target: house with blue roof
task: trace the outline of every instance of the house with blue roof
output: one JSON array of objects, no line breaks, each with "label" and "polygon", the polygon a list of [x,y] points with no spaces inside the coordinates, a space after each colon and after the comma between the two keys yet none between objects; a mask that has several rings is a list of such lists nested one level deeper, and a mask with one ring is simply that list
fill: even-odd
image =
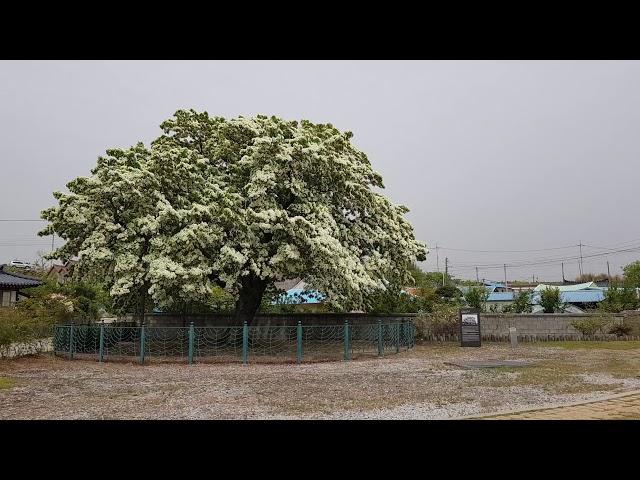
[{"label": "house with blue roof", "polygon": [[323,303],[324,297],[321,293],[314,289],[310,289],[308,284],[302,279],[297,278],[280,282],[276,282],[275,286],[285,292],[272,302],[272,305],[279,304],[301,304],[310,305]]},{"label": "house with blue roof", "polygon": [[[492,311],[502,311],[506,305],[510,305],[513,301],[515,292],[513,289],[502,283],[489,281],[483,281],[483,284],[488,294],[486,305],[487,310]],[[472,287],[464,286],[459,286],[458,288],[464,295]]]},{"label": "house with blue roof", "polygon": [[600,287],[594,282],[587,282],[579,284],[557,286],[545,284],[539,284],[533,291],[532,296],[533,312],[536,313],[543,310],[539,304],[541,292],[547,289],[555,288],[559,289],[561,300],[567,307],[565,311],[576,313],[580,313],[588,309],[596,308],[598,303],[604,300],[605,297],[606,287]]},{"label": "house with blue roof", "polygon": [[[561,300],[566,306],[565,311],[572,313],[581,313],[588,309],[596,308],[598,303],[604,300],[607,288],[598,286],[595,282],[580,283],[582,284],[564,285],[558,286],[546,284],[538,284],[531,292],[531,297],[532,313],[540,313],[543,309],[540,305],[540,293],[544,290],[550,288],[558,288],[560,291]],[[488,293],[486,305],[487,310],[500,312],[504,310],[504,307],[513,303],[515,295],[517,290],[498,282],[484,281],[483,284]],[[459,287],[462,292],[466,293],[470,287]]]}]

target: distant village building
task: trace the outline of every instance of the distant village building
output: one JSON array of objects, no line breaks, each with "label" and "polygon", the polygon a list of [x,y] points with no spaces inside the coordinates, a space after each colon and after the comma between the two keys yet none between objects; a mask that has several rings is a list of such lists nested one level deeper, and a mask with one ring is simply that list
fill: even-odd
[{"label": "distant village building", "polygon": [[20,299],[28,297],[28,295],[21,291],[26,288],[35,287],[45,283],[40,280],[12,273],[4,271],[5,265],[0,265],[0,307],[13,307]]},{"label": "distant village building", "polygon": [[[514,299],[515,292],[513,288],[507,286],[501,283],[489,281],[483,281],[482,283],[488,294],[486,305],[487,310],[499,312],[503,311],[504,307],[512,304]],[[457,288],[465,295],[471,287],[465,286],[461,286]]]},{"label": "distant village building", "polygon": [[595,282],[587,282],[583,283],[570,285],[561,285],[559,286],[547,284],[541,284],[535,287],[533,291],[532,298],[534,305],[534,313],[542,311],[542,307],[539,305],[540,293],[545,290],[551,288],[557,288],[560,292],[561,301],[567,305],[565,311],[572,313],[581,313],[588,309],[592,309],[596,308],[598,303],[604,300],[606,288],[598,286]]},{"label": "distant village building", "polygon": [[75,260],[69,260],[63,265],[52,265],[47,272],[45,277],[55,279],[59,284],[63,284],[69,281],[72,277],[73,272],[73,268],[78,262]]},{"label": "distant village building", "polygon": [[319,292],[309,288],[309,285],[305,281],[300,278],[297,278],[275,283],[276,288],[286,291],[276,299],[272,304],[288,304],[309,305],[322,304],[324,296]]},{"label": "distant village building", "polygon": [[[489,295],[486,302],[487,311],[503,312],[505,306],[513,304],[515,293],[524,290],[531,292],[531,299],[532,313],[539,313],[543,311],[540,301],[540,292],[549,288],[559,288],[561,300],[565,305],[565,313],[582,313],[588,310],[597,308],[598,303],[604,300],[606,291],[608,287],[600,286],[595,282],[575,283],[567,283],[529,284],[516,287],[510,287],[498,282],[482,281]],[[472,287],[460,286],[459,288],[464,294]]]}]

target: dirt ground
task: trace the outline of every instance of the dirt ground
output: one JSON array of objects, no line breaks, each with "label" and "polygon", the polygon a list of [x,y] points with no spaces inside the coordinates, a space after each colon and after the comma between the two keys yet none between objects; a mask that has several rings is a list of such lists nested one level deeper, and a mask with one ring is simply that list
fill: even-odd
[{"label": "dirt ground", "polygon": [[[603,396],[640,389],[640,342],[549,342],[525,344],[513,349],[506,343],[486,343],[480,348],[462,348],[455,344],[424,344],[407,351],[381,358],[299,365],[291,364],[153,364],[141,366],[135,363],[108,362],[103,364],[90,360],[68,360],[47,354],[0,361],[0,419],[443,419],[597,399]],[[482,369],[466,369],[446,364],[466,360],[500,360],[530,360],[531,366]]]}]

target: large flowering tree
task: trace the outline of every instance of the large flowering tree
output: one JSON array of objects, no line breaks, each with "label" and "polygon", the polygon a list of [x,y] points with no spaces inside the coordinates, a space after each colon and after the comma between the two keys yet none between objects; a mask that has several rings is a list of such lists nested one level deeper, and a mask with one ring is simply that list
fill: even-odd
[{"label": "large flowering tree", "polygon": [[67,241],[49,257],[60,258],[80,257],[78,275],[106,283],[116,303],[124,309],[142,312],[151,304],[167,308],[190,302],[206,301],[215,287],[222,287],[236,298],[236,320],[252,320],[266,289],[278,280],[302,276],[313,288],[323,292],[328,302],[340,309],[366,308],[367,295],[392,281],[411,282],[409,267],[413,260],[425,260],[426,246],[415,239],[411,225],[404,218],[407,207],[395,205],[374,189],[383,187],[381,176],[373,170],[365,154],[351,144],[352,133],[339,131],[332,125],[265,117],[225,119],[182,109],[160,126],[164,133],[147,148],[142,143],[125,150],[115,148],[99,159],[90,177],[79,177],[68,184],[69,193],[54,192],[58,205],[43,211],[42,217],[51,222],[40,234],[55,233]]}]

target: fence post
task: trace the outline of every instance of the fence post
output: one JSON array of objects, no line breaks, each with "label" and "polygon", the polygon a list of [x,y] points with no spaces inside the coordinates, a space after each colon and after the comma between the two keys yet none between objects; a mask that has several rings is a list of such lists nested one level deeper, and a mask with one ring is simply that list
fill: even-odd
[{"label": "fence post", "polygon": [[73,354],[74,334],[74,328],[73,321],[70,325],[70,331],[69,350],[69,358],[73,360]]},{"label": "fence post", "polygon": [[302,326],[301,321],[298,321],[297,330],[297,363],[300,364],[302,360]]},{"label": "fence post", "polygon": [[141,327],[140,342],[140,363],[144,365],[145,351],[145,324],[143,323]]},{"label": "fence post", "polygon": [[406,326],[407,332],[407,348],[409,349],[413,347],[414,346],[415,338],[415,332],[414,328],[413,323],[409,321]]},{"label": "fence post", "polygon": [[245,321],[243,325],[243,337],[242,352],[242,356],[243,364],[247,365],[248,361],[248,332],[249,334],[248,325],[246,321]]},{"label": "fence post", "polygon": [[348,361],[351,357],[350,353],[349,330],[349,325],[347,320],[345,320],[344,329],[344,359]]},{"label": "fence post", "polygon": [[384,351],[383,338],[383,328],[382,319],[378,319],[378,356],[383,356]]},{"label": "fence post", "polygon": [[100,326],[99,347],[99,361],[103,363],[104,353],[104,321],[102,321]]},{"label": "fence post", "polygon": [[400,349],[400,333],[401,335],[400,323],[397,323],[396,326],[396,353],[399,353]]},{"label": "fence post", "polygon": [[402,335],[402,344],[405,348],[406,351],[409,347],[408,340],[407,322],[406,321],[402,321],[401,327]]},{"label": "fence post", "polygon": [[191,322],[189,328],[189,336],[188,357],[188,363],[191,364],[193,363],[194,341],[194,326],[193,322]]}]

